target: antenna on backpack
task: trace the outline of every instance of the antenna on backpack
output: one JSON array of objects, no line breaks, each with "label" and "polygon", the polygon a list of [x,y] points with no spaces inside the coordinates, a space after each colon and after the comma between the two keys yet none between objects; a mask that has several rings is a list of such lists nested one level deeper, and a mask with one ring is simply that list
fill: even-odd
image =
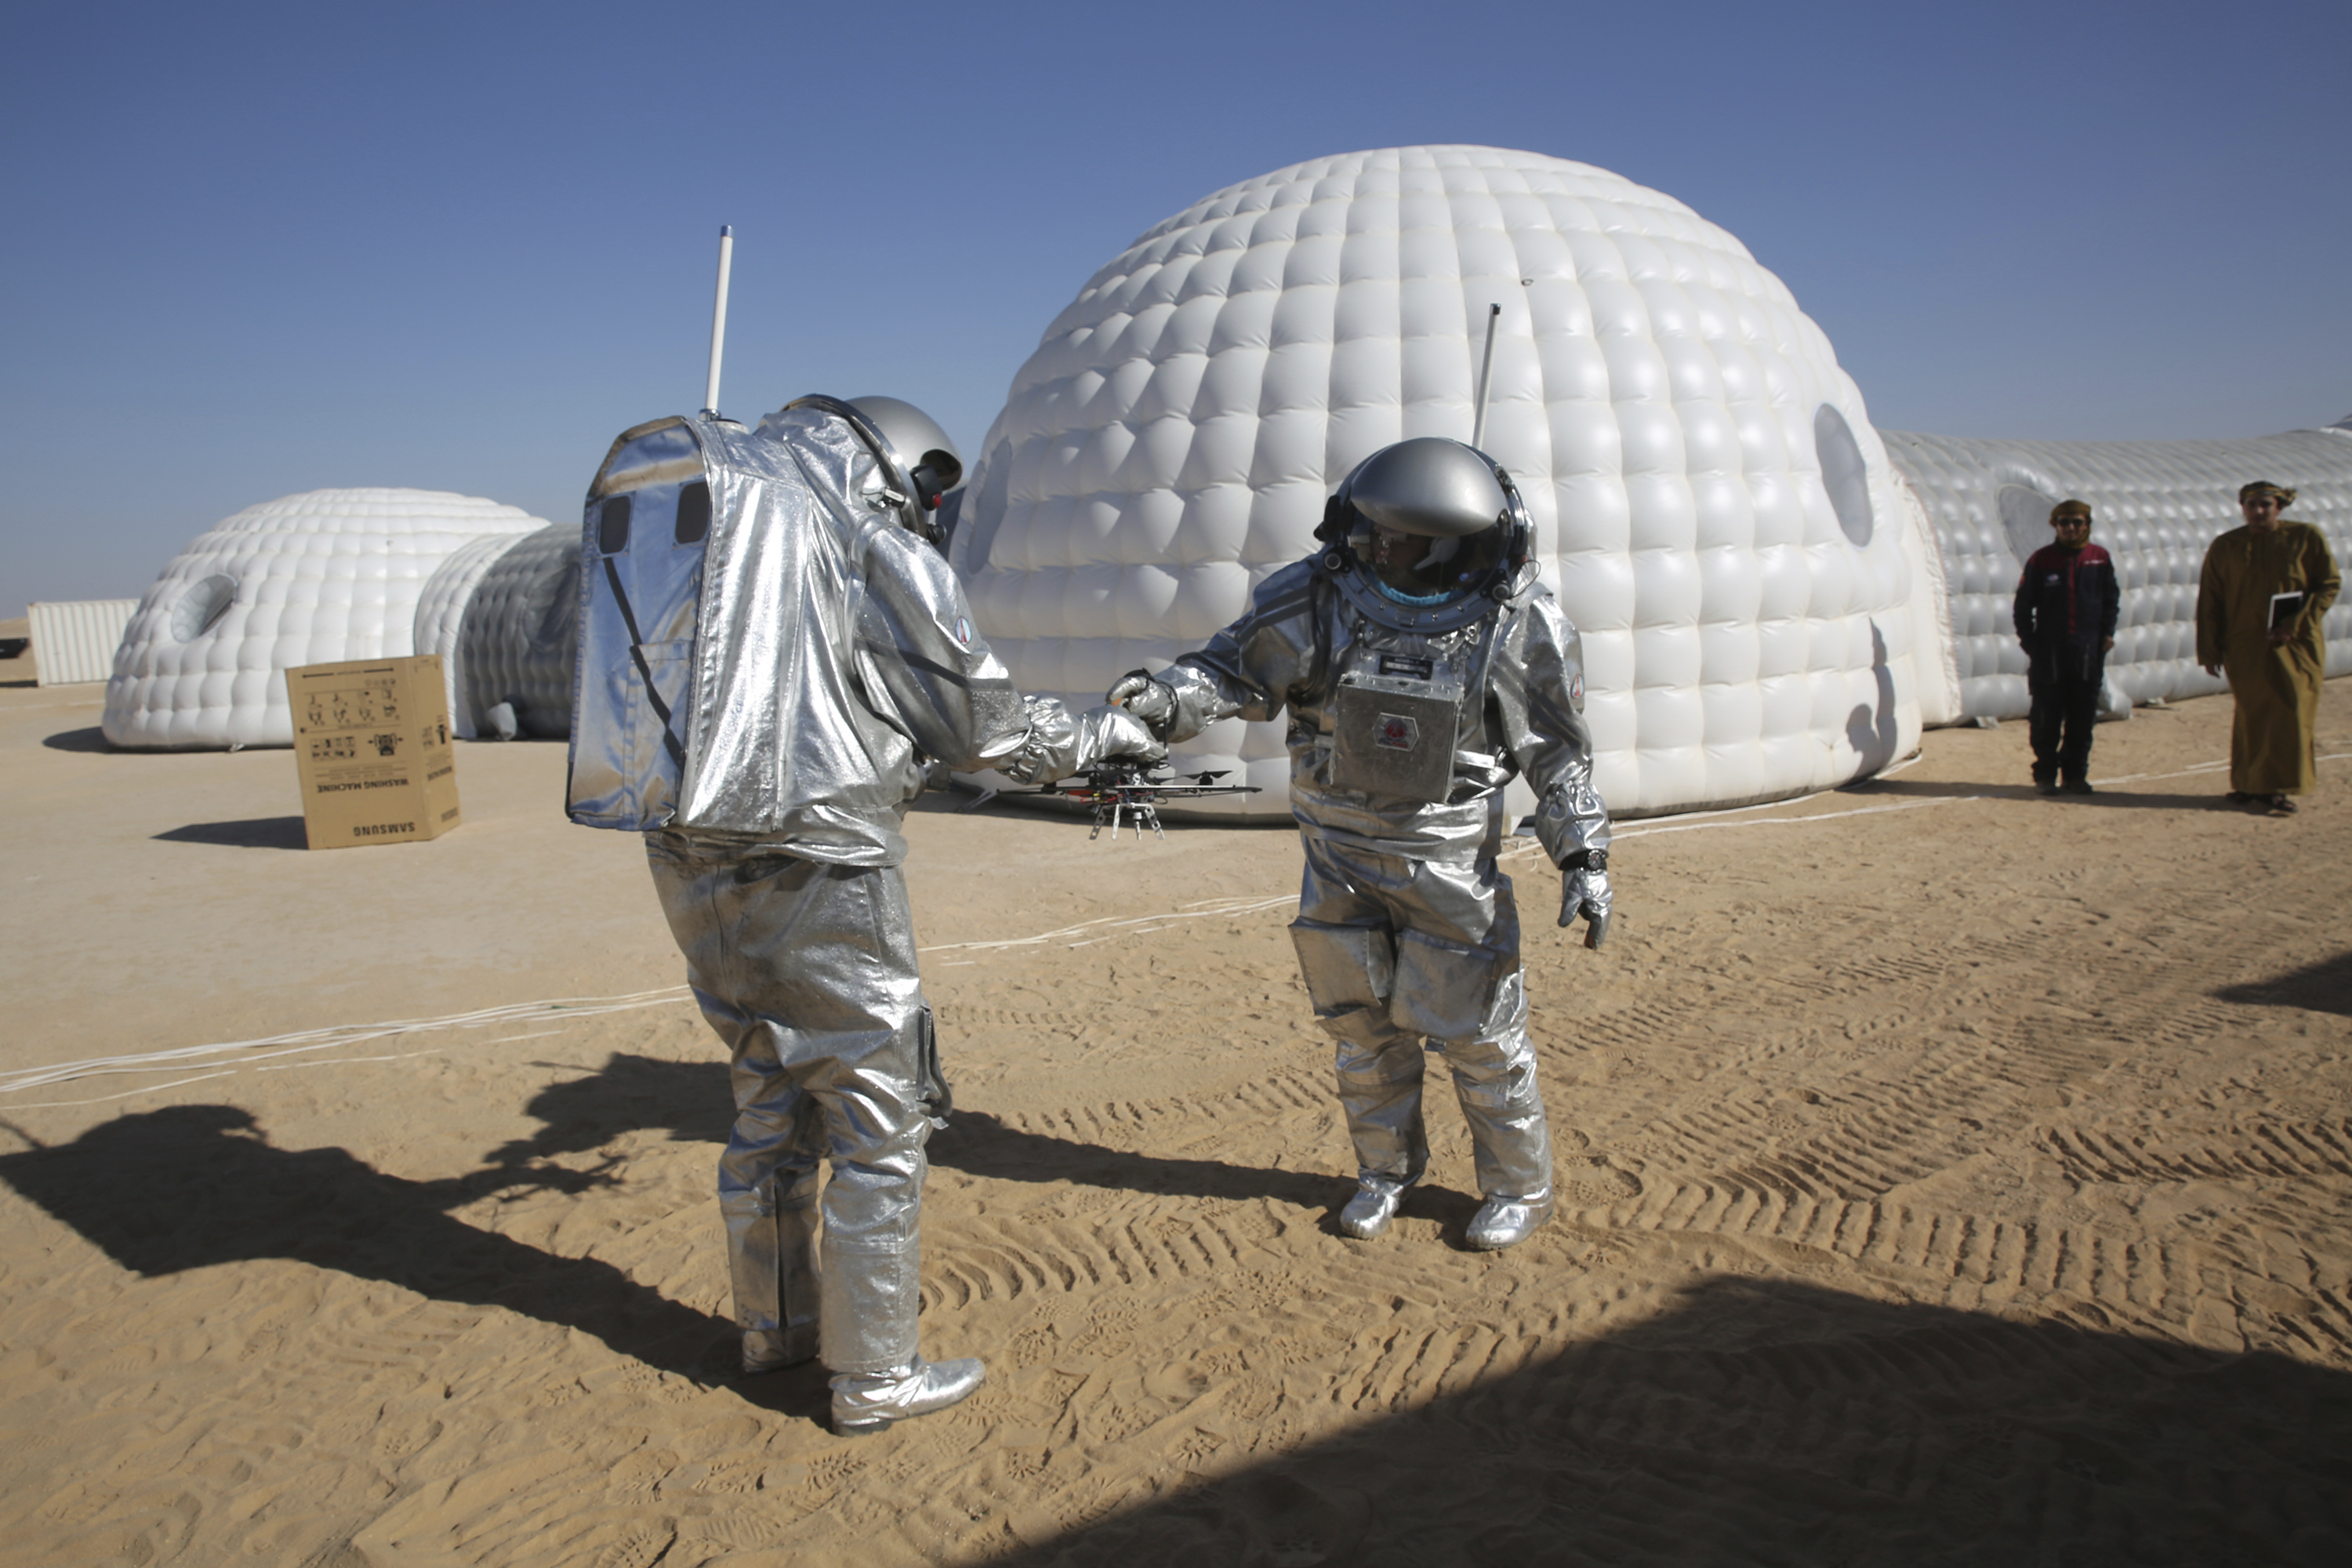
[{"label": "antenna on backpack", "polygon": [[730,274],[732,241],[731,226],[721,226],[716,289],[704,405],[701,412],[707,417],[717,418]]},{"label": "antenna on backpack", "polygon": [[1484,351],[1476,388],[1472,437],[1470,446],[1483,452],[1483,437],[1491,374],[1491,367],[1500,309],[1499,303],[1492,303],[1489,308]]}]

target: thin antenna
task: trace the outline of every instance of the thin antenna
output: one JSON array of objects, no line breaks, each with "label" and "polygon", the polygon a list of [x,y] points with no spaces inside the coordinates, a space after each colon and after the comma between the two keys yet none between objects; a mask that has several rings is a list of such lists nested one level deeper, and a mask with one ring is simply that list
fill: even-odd
[{"label": "thin antenna", "polygon": [[1476,388],[1473,434],[1470,445],[1483,451],[1483,436],[1490,382],[1492,360],[1500,310],[1499,303],[1490,304],[1484,352]]},{"label": "thin antenna", "polygon": [[721,226],[717,279],[705,400],[702,414],[717,418],[731,263],[732,239],[731,226]]}]

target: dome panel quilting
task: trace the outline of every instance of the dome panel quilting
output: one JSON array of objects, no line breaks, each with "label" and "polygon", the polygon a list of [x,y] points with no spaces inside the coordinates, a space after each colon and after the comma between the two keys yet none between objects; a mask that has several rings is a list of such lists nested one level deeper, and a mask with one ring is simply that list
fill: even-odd
[{"label": "dome panel quilting", "polygon": [[[102,730],[111,743],[131,749],[194,749],[292,743],[283,671],[310,664],[411,654],[419,605],[436,573],[458,550],[483,536],[518,536],[546,526],[542,520],[493,501],[446,492],[366,489],[320,490],[288,497],[238,512],[194,540],[146,592],[124,635],[107,690]],[[213,617],[187,638],[193,613],[182,607],[192,594],[220,597],[226,579],[226,605],[206,605]]]},{"label": "dome panel quilting", "polygon": [[[1945,682],[1935,572],[1859,395],[1821,331],[1739,242],[1671,198],[1587,164],[1491,148],[1423,146],[1321,158],[1227,188],[1156,226],[1087,281],[1022,369],[986,441],[952,549],[983,628],[1023,685],[1088,704],[1123,670],[1160,666],[1240,614],[1255,582],[1309,552],[1325,497],[1352,465],[1387,443],[1426,434],[1468,438],[1488,303],[1500,303],[1486,446],[1517,477],[1535,520],[1541,572],[1583,634],[1601,787],[1614,810],[1641,812],[1727,803],[1828,786],[1877,769],[1916,742],[1923,654],[1931,694]],[[1219,725],[1182,749],[1183,767],[1265,767],[1281,755],[1279,725]],[[1234,802],[1246,815],[1284,816],[1282,791]],[[1816,428],[1835,432],[1832,499]]]}]

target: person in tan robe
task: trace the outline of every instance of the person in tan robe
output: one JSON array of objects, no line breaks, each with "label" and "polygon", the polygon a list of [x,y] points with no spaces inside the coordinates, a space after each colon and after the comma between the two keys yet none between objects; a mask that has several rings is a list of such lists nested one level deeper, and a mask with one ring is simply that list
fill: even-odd
[{"label": "person in tan robe", "polygon": [[[2296,810],[2293,797],[2315,784],[2315,726],[2326,655],[2320,621],[2341,587],[2337,567],[2318,528],[2280,516],[2294,499],[2294,490],[2258,480],[2241,489],[2239,500],[2246,523],[2214,539],[2204,559],[2196,614],[2198,660],[2209,675],[2226,671],[2235,700],[2230,800],[2284,814]],[[2273,596],[2301,592],[2303,600],[2273,626]]]}]

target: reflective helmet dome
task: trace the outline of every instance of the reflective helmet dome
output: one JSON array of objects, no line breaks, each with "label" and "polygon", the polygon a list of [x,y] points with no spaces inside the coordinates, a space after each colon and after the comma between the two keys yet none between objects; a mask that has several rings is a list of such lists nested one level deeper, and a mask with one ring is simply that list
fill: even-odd
[{"label": "reflective helmet dome", "polygon": [[962,482],[965,468],[952,438],[923,411],[902,399],[869,394],[845,401],[815,395],[793,400],[784,411],[808,406],[821,407],[846,417],[891,471],[891,482],[904,498],[899,515],[907,527],[935,544],[941,542],[938,515],[943,502]]},{"label": "reflective helmet dome", "polygon": [[923,411],[904,400],[870,394],[847,400],[874,424],[889,447],[901,473],[910,480],[926,512],[939,509],[940,496],[961,485],[965,467],[952,438]]},{"label": "reflective helmet dome", "polygon": [[1350,598],[1386,623],[1433,626],[1438,621],[1455,624],[1481,607],[1477,602],[1507,588],[1525,547],[1524,510],[1506,474],[1487,457],[1464,443],[1442,437],[1416,437],[1381,448],[1359,465],[1344,480],[1331,503],[1333,531],[1345,542]]}]

